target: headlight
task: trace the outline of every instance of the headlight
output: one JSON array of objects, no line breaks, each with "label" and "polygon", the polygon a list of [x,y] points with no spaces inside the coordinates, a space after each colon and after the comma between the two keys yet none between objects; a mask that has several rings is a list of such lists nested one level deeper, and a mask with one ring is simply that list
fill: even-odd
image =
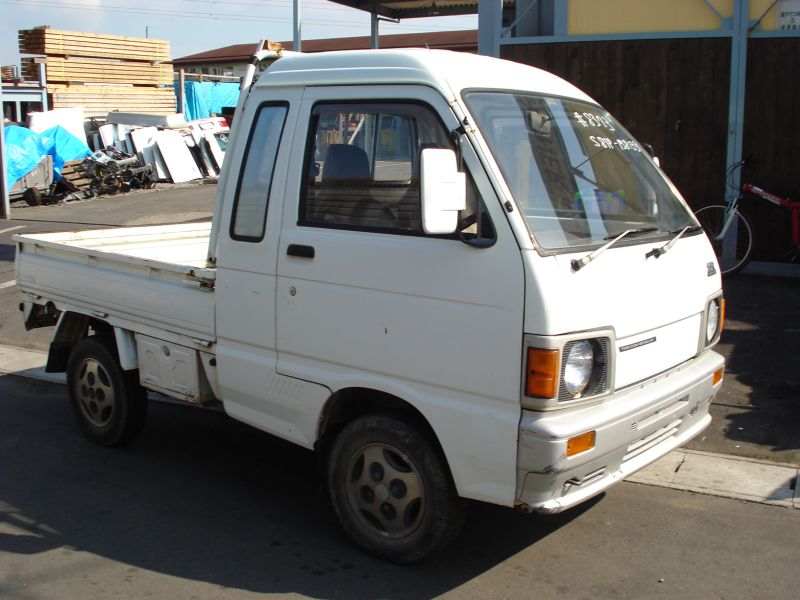
[{"label": "headlight", "polygon": [[711,343],[718,331],[720,319],[720,311],[719,300],[712,300],[708,305],[706,317],[706,344]]},{"label": "headlight", "polygon": [[574,397],[579,396],[586,388],[589,383],[593,370],[594,362],[594,351],[590,342],[586,340],[581,340],[573,344],[565,358],[565,365],[563,377],[565,387],[568,393]]}]

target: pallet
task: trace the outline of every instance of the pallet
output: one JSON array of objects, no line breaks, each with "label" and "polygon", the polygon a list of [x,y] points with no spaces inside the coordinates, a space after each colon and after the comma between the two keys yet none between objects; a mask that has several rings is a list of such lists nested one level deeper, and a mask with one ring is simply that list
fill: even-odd
[{"label": "pallet", "polygon": [[99,60],[93,59],[77,59],[57,57],[37,58],[26,57],[22,59],[22,74],[31,79],[36,79],[38,72],[38,65],[42,63],[46,64],[46,74],[48,83],[72,83],[76,82],[145,85],[171,84],[173,80],[173,74],[171,65],[140,62]]},{"label": "pallet", "polygon": [[65,162],[62,168],[61,175],[62,177],[61,182],[71,192],[80,192],[88,190],[93,178],[88,177],[81,167],[83,163],[83,159],[79,159]]},{"label": "pallet", "polygon": [[49,28],[36,28],[28,30],[19,30],[19,53],[26,54],[57,56],[70,56],[96,58],[109,58],[149,62],[170,61],[170,43],[166,40],[161,40],[48,29]]}]

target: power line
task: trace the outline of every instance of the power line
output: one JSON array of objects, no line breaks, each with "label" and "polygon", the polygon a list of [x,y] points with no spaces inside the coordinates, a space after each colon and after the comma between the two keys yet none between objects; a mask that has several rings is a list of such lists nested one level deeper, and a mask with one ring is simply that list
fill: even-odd
[{"label": "power line", "polygon": [[[34,7],[45,7],[72,10],[147,15],[167,17],[181,17],[195,19],[201,19],[227,21],[237,21],[279,23],[291,23],[292,19],[288,17],[263,17],[251,15],[224,13],[219,14],[189,11],[179,11],[167,9],[141,8],[127,8],[123,5],[95,4],[86,4],[63,2],[45,2],[30,0],[0,0],[0,3]],[[343,28],[353,27],[354,23],[350,20],[346,21],[333,19],[320,20],[312,19],[304,19],[303,23],[326,27]],[[399,28],[422,31],[442,31],[442,28],[399,24]]]}]

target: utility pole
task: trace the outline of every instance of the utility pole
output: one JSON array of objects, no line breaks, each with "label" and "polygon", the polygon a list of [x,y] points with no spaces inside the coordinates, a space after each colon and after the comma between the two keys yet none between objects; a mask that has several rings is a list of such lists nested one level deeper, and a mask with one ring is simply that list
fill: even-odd
[{"label": "utility pole", "polygon": [[[10,207],[9,192],[6,179],[6,160],[4,134],[5,124],[0,122],[0,219],[10,219]],[[4,119],[5,114],[2,108],[2,75],[0,72],[0,118]]]},{"label": "utility pole", "polygon": [[302,31],[301,0],[293,0],[293,51],[298,52],[302,51],[301,46]]}]

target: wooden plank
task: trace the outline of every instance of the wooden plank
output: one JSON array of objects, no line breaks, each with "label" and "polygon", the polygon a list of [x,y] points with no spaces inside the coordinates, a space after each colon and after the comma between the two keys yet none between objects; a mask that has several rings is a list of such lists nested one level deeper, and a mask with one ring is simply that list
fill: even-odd
[{"label": "wooden plank", "polygon": [[121,94],[149,96],[154,95],[174,96],[174,88],[170,87],[139,87],[115,85],[75,85],[56,84],[47,86],[49,92],[53,93],[97,95],[117,95]]},{"label": "wooden plank", "polygon": [[148,38],[140,38],[91,33],[47,29],[43,30],[24,30],[19,32],[18,40],[25,44],[58,43],[72,44],[89,42],[109,46],[139,50],[160,51],[169,46],[170,42],[166,40],[159,40]]},{"label": "wooden plank", "polygon": [[103,58],[114,58],[150,61],[170,61],[170,41],[140,38],[48,29],[19,30],[19,49],[21,54],[39,54],[65,56],[77,56]]},{"label": "wooden plank", "polygon": [[164,64],[124,61],[107,61],[87,59],[75,59],[56,57],[50,57],[43,59],[34,59],[29,57],[22,59],[22,71],[29,78],[37,77],[39,63],[45,63],[47,68],[47,79],[49,83],[82,82],[150,85],[169,84],[173,81],[172,66]]},{"label": "wooden plank", "polygon": [[121,112],[144,113],[164,115],[175,114],[176,110],[176,100],[173,88],[142,88],[111,86],[94,86],[87,85],[65,87],[54,89],[48,88],[52,108],[61,108],[75,106],[83,107],[85,116],[90,117],[106,117],[108,113],[117,111]]}]

